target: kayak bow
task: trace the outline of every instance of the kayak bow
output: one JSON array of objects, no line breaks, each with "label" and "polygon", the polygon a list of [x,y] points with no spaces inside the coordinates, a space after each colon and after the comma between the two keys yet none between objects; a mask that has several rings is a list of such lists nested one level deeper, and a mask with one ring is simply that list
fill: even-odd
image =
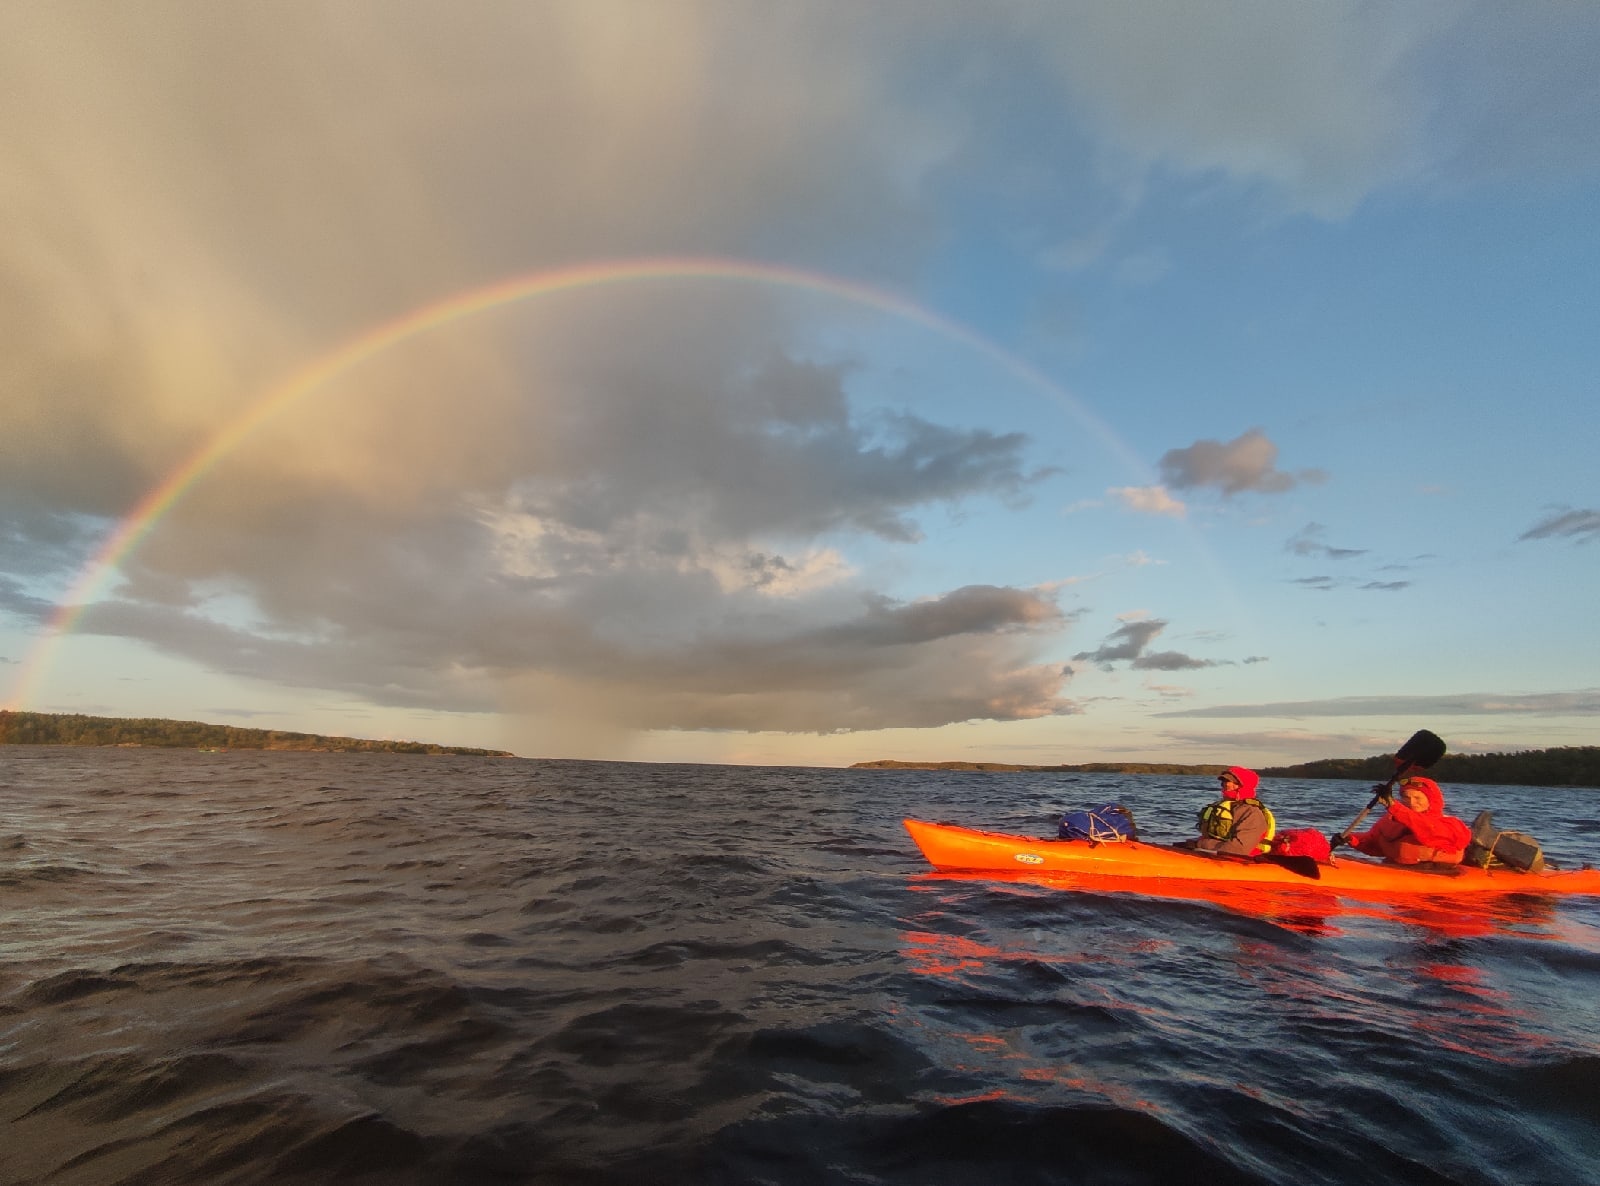
[{"label": "kayak bow", "polygon": [[1194,881],[1314,886],[1343,893],[1381,896],[1531,893],[1600,894],[1600,869],[1587,868],[1568,872],[1525,873],[1505,868],[1490,870],[1461,866],[1442,871],[1410,868],[1340,855],[1319,866],[1320,877],[1313,883],[1297,871],[1266,860],[1220,859],[1193,851],[1135,841],[1093,845],[1085,841],[1045,839],[992,832],[906,818],[903,823],[927,860],[937,869],[1022,874],[1079,875],[1126,880],[1128,889],[1137,892],[1141,882]]}]

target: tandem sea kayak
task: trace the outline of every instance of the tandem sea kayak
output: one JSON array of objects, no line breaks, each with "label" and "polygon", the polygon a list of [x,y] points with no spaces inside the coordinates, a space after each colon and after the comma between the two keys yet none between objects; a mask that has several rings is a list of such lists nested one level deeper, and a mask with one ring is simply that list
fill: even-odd
[{"label": "tandem sea kayak", "polygon": [[1046,839],[985,831],[907,818],[902,823],[929,862],[940,871],[968,871],[1092,878],[1099,885],[1113,878],[1121,889],[1159,893],[1163,884],[1193,882],[1316,887],[1360,896],[1524,894],[1600,894],[1600,869],[1527,873],[1504,868],[1488,870],[1465,866],[1439,870],[1415,869],[1339,854],[1321,865],[1306,858],[1226,858],[1137,841],[1091,845],[1088,841]]}]

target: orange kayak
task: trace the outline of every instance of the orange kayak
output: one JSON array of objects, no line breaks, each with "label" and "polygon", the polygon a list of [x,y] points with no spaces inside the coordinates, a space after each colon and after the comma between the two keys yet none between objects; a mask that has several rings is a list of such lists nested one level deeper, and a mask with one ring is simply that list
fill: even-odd
[{"label": "orange kayak", "polygon": [[1319,865],[1307,858],[1228,858],[1136,841],[1094,845],[1086,841],[1045,839],[970,829],[949,824],[904,819],[904,825],[928,861],[938,869],[1027,874],[1121,879],[1131,891],[1159,892],[1162,882],[1191,881],[1311,886],[1360,896],[1490,894],[1600,894],[1600,870],[1586,866],[1577,871],[1525,873],[1507,869],[1486,870],[1464,866],[1442,871],[1421,870],[1340,854]]}]

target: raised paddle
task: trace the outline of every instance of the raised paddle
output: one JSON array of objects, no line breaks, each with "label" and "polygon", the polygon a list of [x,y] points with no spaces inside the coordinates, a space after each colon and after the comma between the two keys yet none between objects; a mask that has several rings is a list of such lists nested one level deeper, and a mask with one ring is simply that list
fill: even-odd
[{"label": "raised paddle", "polygon": [[1352,834],[1374,807],[1390,798],[1394,784],[1413,771],[1429,768],[1442,757],[1446,749],[1446,743],[1435,734],[1425,729],[1418,731],[1402,745],[1395,755],[1395,769],[1385,783],[1374,787],[1374,796],[1346,829],[1333,838],[1330,847],[1335,848],[1348,844]]}]

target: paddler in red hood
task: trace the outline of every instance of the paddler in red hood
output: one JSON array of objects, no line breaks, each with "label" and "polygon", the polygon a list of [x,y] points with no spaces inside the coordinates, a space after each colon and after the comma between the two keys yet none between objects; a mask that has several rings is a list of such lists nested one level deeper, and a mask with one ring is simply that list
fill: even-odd
[{"label": "paddler in red hood", "polygon": [[1443,794],[1437,783],[1428,777],[1413,776],[1401,780],[1384,816],[1367,832],[1351,836],[1349,843],[1359,851],[1401,864],[1425,862],[1454,865],[1460,863],[1471,837],[1470,828],[1462,821],[1445,813]]},{"label": "paddler in red hood", "polygon": [[1255,855],[1268,851],[1275,829],[1275,820],[1269,809],[1255,797],[1260,777],[1252,770],[1232,765],[1218,775],[1222,798],[1202,809],[1197,817],[1201,837],[1193,844],[1198,849],[1236,855]]}]

